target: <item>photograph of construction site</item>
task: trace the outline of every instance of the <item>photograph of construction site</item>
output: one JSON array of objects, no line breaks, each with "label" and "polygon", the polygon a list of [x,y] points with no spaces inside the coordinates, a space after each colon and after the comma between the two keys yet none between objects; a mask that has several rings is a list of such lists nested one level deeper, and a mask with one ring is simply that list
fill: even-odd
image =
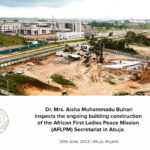
[{"label": "photograph of construction site", "polygon": [[[47,16],[43,9],[42,16],[36,14],[33,16],[24,16],[23,11],[19,14],[15,13],[10,17],[11,14],[0,16],[0,96],[18,96],[22,95],[27,96],[150,96],[150,20],[147,16],[136,19],[129,19],[132,18],[137,18],[134,16],[125,16],[123,18],[116,16],[117,19],[100,16],[94,11],[92,13],[98,15],[94,18],[87,14],[80,19],[77,12],[76,17],[67,16],[63,18],[54,11],[57,17],[55,15]],[[23,2],[15,0],[16,9],[22,7],[30,10],[31,8]],[[0,2],[0,11],[5,12],[4,10],[10,10],[8,3]],[[51,6],[43,6],[43,8],[52,7],[53,0],[44,0]],[[88,4],[87,7],[90,7],[91,1],[85,0]],[[35,7],[39,9],[34,0]],[[84,3],[79,1],[75,3]],[[71,14],[75,14],[74,10]],[[94,3],[93,6],[97,7]],[[20,9],[16,10],[17,13]]]}]

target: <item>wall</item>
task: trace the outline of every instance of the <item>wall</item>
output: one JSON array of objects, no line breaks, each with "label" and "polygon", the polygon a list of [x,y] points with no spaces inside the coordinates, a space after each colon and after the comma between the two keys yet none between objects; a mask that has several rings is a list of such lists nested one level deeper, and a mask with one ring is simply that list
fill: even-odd
[{"label": "wall", "polygon": [[0,51],[0,54],[5,54],[19,51],[31,48],[45,45],[48,45],[48,42],[43,42],[45,43],[34,44],[26,46],[25,46],[18,48],[11,49]]}]

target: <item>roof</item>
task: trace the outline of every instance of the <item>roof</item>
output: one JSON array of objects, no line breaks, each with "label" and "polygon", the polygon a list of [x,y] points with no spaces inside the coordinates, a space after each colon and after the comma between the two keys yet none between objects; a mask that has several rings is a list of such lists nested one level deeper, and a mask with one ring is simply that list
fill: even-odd
[{"label": "roof", "polygon": [[11,22],[7,23],[8,22],[4,23],[4,21],[2,24],[0,21],[0,25],[21,25],[21,23],[13,22],[9,23]]},{"label": "roof", "polygon": [[81,56],[80,55],[70,54],[69,56],[73,58],[81,58]]}]

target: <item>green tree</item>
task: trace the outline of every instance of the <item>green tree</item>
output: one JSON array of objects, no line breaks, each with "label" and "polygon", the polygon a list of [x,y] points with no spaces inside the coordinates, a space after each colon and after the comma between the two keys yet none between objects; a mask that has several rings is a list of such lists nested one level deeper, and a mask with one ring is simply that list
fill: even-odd
[{"label": "green tree", "polygon": [[90,50],[91,52],[95,54],[98,59],[99,56],[99,63],[103,63],[103,49],[104,45],[102,40],[98,40],[100,41],[95,41],[95,43],[91,49]]},{"label": "green tree", "polygon": [[67,52],[72,53],[76,51],[74,47],[72,46],[66,45],[65,48],[64,52]]},{"label": "green tree", "polygon": [[110,32],[109,34],[110,38],[113,34],[113,32]]}]

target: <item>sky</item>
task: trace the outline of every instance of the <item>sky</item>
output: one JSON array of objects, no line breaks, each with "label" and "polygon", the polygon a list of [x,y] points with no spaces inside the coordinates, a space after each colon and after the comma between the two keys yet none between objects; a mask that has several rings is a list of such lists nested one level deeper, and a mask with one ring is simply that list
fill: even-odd
[{"label": "sky", "polygon": [[150,0],[0,0],[0,17],[25,17],[48,18],[52,18],[52,16],[56,16],[54,17],[58,19],[61,18],[77,18],[98,19],[104,18],[123,19],[128,19],[132,18],[137,19],[150,19]]}]

